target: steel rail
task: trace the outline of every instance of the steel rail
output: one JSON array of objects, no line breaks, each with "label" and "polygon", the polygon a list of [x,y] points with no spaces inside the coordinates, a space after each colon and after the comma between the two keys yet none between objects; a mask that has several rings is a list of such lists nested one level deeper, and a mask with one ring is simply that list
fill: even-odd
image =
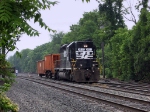
[{"label": "steel rail", "polygon": [[[103,84],[107,84],[109,85],[105,85],[114,89],[117,88],[116,91],[118,89],[125,92],[125,91],[128,92],[129,92],[128,90],[132,90],[132,92],[130,91],[131,94],[132,93],[143,95],[150,96],[150,90],[147,86],[147,88],[143,88],[141,87],[141,89],[137,89],[140,88],[140,87],[135,88],[129,87],[126,86],[126,88],[124,85],[120,84],[108,83],[101,83]],[[102,86],[98,84],[100,83],[96,84],[98,85],[90,85],[92,86],[99,87],[100,86],[100,87]]]}]

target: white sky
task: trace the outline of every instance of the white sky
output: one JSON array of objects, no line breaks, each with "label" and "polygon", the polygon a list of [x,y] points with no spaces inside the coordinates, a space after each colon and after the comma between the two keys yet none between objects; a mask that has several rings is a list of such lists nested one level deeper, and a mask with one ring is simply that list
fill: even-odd
[{"label": "white sky", "polygon": [[[82,0],[57,0],[59,3],[56,5],[51,7],[51,10],[49,10],[41,11],[42,17],[45,23],[52,29],[58,31],[68,32],[71,29],[69,29],[72,24],[76,24],[82,16],[84,12],[88,12],[93,11],[93,10],[98,8],[98,2],[97,4],[96,0],[90,0],[92,1],[88,3],[84,2],[83,4]],[[21,36],[21,41],[17,42],[17,47],[19,50],[20,51],[27,48],[32,49],[36,48],[36,46],[39,46],[50,41],[51,41],[49,34],[50,34],[48,31],[43,28],[39,28],[41,27],[37,24],[33,24],[35,23],[32,21],[29,22],[30,25],[41,33],[39,37],[30,37],[26,35],[25,34]],[[135,24],[131,23],[133,22],[125,21],[128,27],[129,28],[133,28],[131,27]],[[13,52],[9,52],[7,57],[8,57],[14,54],[15,52],[14,50]],[[134,13],[137,18],[137,13],[134,9],[133,11]],[[124,5],[127,6],[129,2],[125,2]],[[135,4],[134,1],[135,0],[132,0],[131,4]],[[126,16],[129,18],[130,18],[130,16]],[[129,1],[131,0],[127,0],[125,1]]]}]

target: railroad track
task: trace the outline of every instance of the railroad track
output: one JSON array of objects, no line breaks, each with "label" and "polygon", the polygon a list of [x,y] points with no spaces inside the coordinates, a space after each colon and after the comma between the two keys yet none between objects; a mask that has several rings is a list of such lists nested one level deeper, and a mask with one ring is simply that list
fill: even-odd
[{"label": "railroad track", "polygon": [[42,79],[30,77],[31,78],[20,77],[19,78],[30,81],[44,85],[49,87],[53,87],[60,90],[77,95],[90,100],[94,102],[107,104],[119,109],[129,112],[129,111],[134,112],[146,112],[150,111],[150,99],[145,100],[143,99],[138,99],[126,96],[120,94],[116,94],[106,91],[108,92],[104,91],[100,90],[101,89],[95,90],[94,88],[86,86],[74,84],[69,83],[65,83],[58,81]]},{"label": "railroad track", "polygon": [[100,83],[96,83],[89,85],[92,86],[99,87],[103,87],[110,88],[114,90],[118,90],[123,92],[127,92],[137,94],[143,95],[150,96],[150,85],[141,85],[143,86],[136,84],[135,85],[120,83],[114,83],[106,82],[102,82]]}]

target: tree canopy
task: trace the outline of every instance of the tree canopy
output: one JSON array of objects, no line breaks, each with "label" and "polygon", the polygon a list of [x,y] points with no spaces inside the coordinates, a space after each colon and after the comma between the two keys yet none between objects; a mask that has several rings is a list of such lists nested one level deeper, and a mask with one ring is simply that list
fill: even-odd
[{"label": "tree canopy", "polygon": [[[70,31],[62,35],[60,32],[50,36],[54,39],[52,41],[43,45],[39,46],[29,53],[32,54],[33,52],[32,58],[34,66],[27,65],[34,69],[32,72],[36,72],[36,61],[42,59],[45,54],[58,53],[59,46],[63,44],[67,44],[73,41],[89,39],[92,39],[97,48],[97,56],[102,62],[102,54],[101,43],[104,42],[105,44],[104,48],[105,58],[105,68],[102,68],[102,64],[100,61],[100,68],[105,70],[106,76],[108,78],[114,78],[122,80],[137,80],[135,81],[144,80],[149,80],[150,74],[149,68],[150,58],[149,54],[150,50],[149,47],[150,43],[149,32],[149,13],[147,3],[149,3],[145,1],[140,2],[139,7],[140,13],[139,20],[134,27],[130,31],[126,26],[123,18],[124,12],[123,1],[113,0],[107,0],[99,2],[99,9],[84,13],[82,18],[79,19],[78,23],[74,24],[70,26]],[[21,71],[29,70],[31,69],[22,68]],[[12,59],[13,57],[9,58]],[[30,72],[32,71],[27,71]]]},{"label": "tree canopy", "polygon": [[5,54],[9,52],[9,51],[13,51],[15,49],[15,45],[22,33],[23,35],[24,33],[30,36],[38,36],[39,34],[39,32],[35,29],[31,27],[28,23],[32,18],[36,24],[36,21],[42,27],[43,27],[49,31],[53,31],[44,23],[41,17],[40,9],[41,10],[50,9],[51,6],[57,3],[58,2],[51,2],[47,0],[21,0],[15,1],[17,0],[4,0],[0,1],[0,26],[1,24],[0,33],[0,47],[2,51],[2,54]]}]

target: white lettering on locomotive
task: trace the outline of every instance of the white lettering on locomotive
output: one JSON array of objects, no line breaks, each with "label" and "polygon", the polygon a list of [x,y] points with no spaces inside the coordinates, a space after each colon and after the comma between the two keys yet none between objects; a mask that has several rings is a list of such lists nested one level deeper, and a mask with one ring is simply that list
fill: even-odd
[{"label": "white lettering on locomotive", "polygon": [[92,48],[86,48],[86,51],[92,51]]},{"label": "white lettering on locomotive", "polygon": [[78,51],[76,51],[76,59],[93,59],[93,53],[92,48],[78,48]]},{"label": "white lettering on locomotive", "polygon": [[78,48],[78,51],[85,51],[85,48]]}]

